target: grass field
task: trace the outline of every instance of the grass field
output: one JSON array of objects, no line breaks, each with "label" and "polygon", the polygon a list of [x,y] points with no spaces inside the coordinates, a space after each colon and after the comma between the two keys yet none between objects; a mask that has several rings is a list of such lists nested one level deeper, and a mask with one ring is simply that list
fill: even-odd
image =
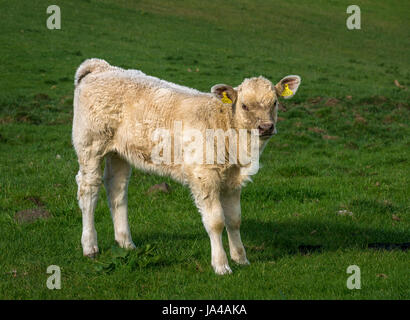
[{"label": "grass field", "polygon": [[[0,1],[0,299],[410,299],[409,251],[370,249],[369,243],[410,243],[410,89],[410,21],[410,3],[403,1],[356,1],[362,12],[362,30],[346,29],[346,1],[269,1],[255,0],[225,1],[223,8],[218,1],[156,1],[94,0],[53,3],[46,1]],[[95,217],[101,254],[95,261],[83,257],[81,247],[81,213],[77,205],[75,175],[79,167],[71,143],[71,131],[74,71],[81,62],[90,57],[101,57],[114,65],[142,70],[148,74],[205,91],[218,82],[237,86],[245,77],[263,75],[276,82],[289,73],[302,76],[302,84],[295,98],[286,102],[279,115],[278,134],[270,141],[261,158],[262,168],[242,193],[242,236],[251,265],[242,268],[230,262],[234,274],[225,277],[216,276],[211,268],[209,239],[187,189],[168,179],[134,171],[129,185],[129,211],[131,231],[138,250],[128,253],[114,247],[114,235],[105,192],[102,187]],[[48,265],[59,265],[62,272],[62,290],[49,290],[46,286]],[[62,14],[61,30],[48,30],[46,7],[58,3]],[[357,264],[361,270],[361,290],[348,290],[346,268]],[[31,223],[17,222],[14,215],[34,208],[50,217]],[[166,181],[171,187],[171,193],[146,194],[151,186]]]}]

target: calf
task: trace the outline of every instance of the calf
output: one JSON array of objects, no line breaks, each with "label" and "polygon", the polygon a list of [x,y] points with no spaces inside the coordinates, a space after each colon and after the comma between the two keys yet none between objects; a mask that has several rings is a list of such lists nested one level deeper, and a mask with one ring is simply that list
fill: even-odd
[{"label": "calf", "polygon": [[[222,233],[225,226],[228,234],[231,259],[240,264],[249,264],[239,231],[241,219],[240,194],[242,186],[249,180],[251,164],[239,161],[237,149],[224,147],[222,156],[216,155],[217,161],[204,163],[199,161],[175,161],[175,157],[185,145],[186,141],[176,144],[176,130],[184,133],[195,130],[205,136],[209,129],[221,130],[226,134],[222,138],[223,143],[238,130],[243,130],[250,139],[252,133],[256,134],[258,155],[276,130],[278,97],[291,98],[296,92],[300,83],[300,76],[287,76],[275,85],[263,77],[246,79],[236,88],[222,84],[213,86],[210,93],[205,93],[149,76],[137,70],[126,70],[109,65],[106,61],[98,59],[88,59],[79,66],[75,76],[74,110],[72,140],[79,162],[79,171],[76,177],[78,188],[77,196],[82,213],[83,230],[81,239],[84,255],[92,257],[98,253],[97,235],[94,223],[94,215],[100,184],[104,180],[114,227],[115,239],[119,246],[129,249],[135,248],[130,232],[127,209],[127,189],[132,166],[142,170],[169,176],[189,187],[211,242],[212,266],[217,274],[232,273],[222,243]],[[158,129],[168,130],[174,142],[172,150],[164,148],[158,152]],[[248,156],[252,145],[246,140],[244,151]],[[158,161],[166,156],[174,155],[173,161]],[[106,162],[103,176],[101,165],[104,158]],[[213,135],[210,145],[216,148]],[[216,159],[211,152],[210,160]]]}]

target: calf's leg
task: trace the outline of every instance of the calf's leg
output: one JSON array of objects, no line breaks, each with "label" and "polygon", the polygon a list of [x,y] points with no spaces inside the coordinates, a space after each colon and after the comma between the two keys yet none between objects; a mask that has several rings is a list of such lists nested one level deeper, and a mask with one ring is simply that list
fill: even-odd
[{"label": "calf's leg", "polygon": [[90,153],[86,153],[87,157],[79,156],[80,169],[76,177],[78,188],[77,197],[82,214],[82,220],[83,228],[81,240],[84,256],[94,257],[98,254],[97,234],[94,222],[94,212],[97,204],[99,188],[101,183],[102,172],[100,164],[101,164],[101,159],[97,157],[89,157]]},{"label": "calf's leg", "polygon": [[114,227],[115,239],[119,246],[123,248],[131,249],[135,248],[131,235],[128,221],[127,200],[127,195],[128,183],[131,173],[131,166],[124,160],[114,153],[107,155],[104,173],[104,182],[107,193],[108,200]]},{"label": "calf's leg", "polygon": [[249,264],[249,261],[247,259],[245,249],[242,242],[240,234],[241,215],[240,196],[240,189],[225,192],[221,194],[221,201],[224,212],[225,222],[226,227],[228,235],[230,251],[230,256],[236,263],[241,264]]},{"label": "calf's leg", "polygon": [[195,188],[191,188],[194,196],[195,202],[201,215],[204,226],[210,238],[211,250],[211,263],[216,274],[223,275],[223,274],[232,273],[231,269],[230,269],[225,251],[223,247],[222,238],[222,233],[224,229],[224,218],[223,209],[219,197],[219,193],[215,190],[206,188],[206,184]]}]

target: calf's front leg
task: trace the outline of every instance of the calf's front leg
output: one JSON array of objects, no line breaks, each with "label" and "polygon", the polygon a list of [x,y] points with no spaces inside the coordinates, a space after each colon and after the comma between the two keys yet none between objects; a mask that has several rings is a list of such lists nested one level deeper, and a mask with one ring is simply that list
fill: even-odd
[{"label": "calf's front leg", "polygon": [[210,239],[211,249],[211,263],[216,274],[222,275],[232,273],[232,271],[229,266],[226,254],[223,247],[222,238],[222,233],[224,229],[224,218],[223,209],[218,195],[213,191],[211,194],[199,193],[194,194],[196,204],[202,216],[202,221]]},{"label": "calf's front leg", "polygon": [[249,261],[247,259],[245,249],[242,242],[240,232],[241,217],[240,194],[240,189],[235,190],[229,190],[221,194],[221,201],[224,212],[225,222],[228,235],[230,251],[230,256],[236,263],[241,264],[249,264]]}]

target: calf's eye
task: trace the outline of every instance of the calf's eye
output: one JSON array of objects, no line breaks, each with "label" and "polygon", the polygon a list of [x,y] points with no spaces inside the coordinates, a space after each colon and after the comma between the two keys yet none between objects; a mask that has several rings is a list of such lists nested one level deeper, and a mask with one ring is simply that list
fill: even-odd
[{"label": "calf's eye", "polygon": [[244,104],[242,104],[242,109],[248,111],[248,107]]}]

